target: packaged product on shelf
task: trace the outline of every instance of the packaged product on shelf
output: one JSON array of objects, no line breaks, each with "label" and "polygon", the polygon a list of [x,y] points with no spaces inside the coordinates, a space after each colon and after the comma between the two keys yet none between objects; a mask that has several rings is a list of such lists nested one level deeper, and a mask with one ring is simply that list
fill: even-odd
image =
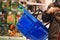
[{"label": "packaged product on shelf", "polygon": [[18,12],[19,12],[23,13],[24,9],[23,10],[23,5],[21,4],[19,4],[17,8]]},{"label": "packaged product on shelf", "polygon": [[19,2],[12,2],[11,5],[11,10],[13,11],[17,11],[18,3]]},{"label": "packaged product on shelf", "polygon": [[13,12],[14,18],[14,23],[12,23],[16,25],[16,12]]},{"label": "packaged product on shelf", "polygon": [[7,6],[8,11],[11,11],[11,0],[7,0],[7,4],[6,2]]},{"label": "packaged product on shelf", "polygon": [[9,12],[7,16],[7,23],[10,24],[14,23],[14,18],[15,20],[13,13],[11,12]]},{"label": "packaged product on shelf", "polygon": [[3,24],[6,23],[6,14],[4,12],[2,15],[2,22]]},{"label": "packaged product on shelf", "polygon": [[16,16],[16,19],[18,23],[18,19],[19,20],[21,16],[21,12],[18,12]]},{"label": "packaged product on shelf", "polygon": [[0,36],[7,36],[8,35],[8,31],[6,26],[4,25],[6,24],[2,24],[1,26],[2,30],[1,33],[2,35]]},{"label": "packaged product on shelf", "polygon": [[15,26],[16,25],[12,24],[9,26],[9,28],[8,32],[10,36],[15,36],[15,30],[14,32]]},{"label": "packaged product on shelf", "polygon": [[3,24],[5,23],[5,16],[1,11],[0,13],[0,24],[4,23]]},{"label": "packaged product on shelf", "polygon": [[7,10],[7,3],[6,5],[7,1],[8,0],[3,0],[2,3],[2,8],[5,10]]},{"label": "packaged product on shelf", "polygon": [[3,24],[6,24],[7,22],[7,12],[2,12],[3,14]]},{"label": "packaged product on shelf", "polygon": [[15,28],[16,33],[16,37],[22,37],[23,35],[16,29]]},{"label": "packaged product on shelf", "polygon": [[22,34],[19,32],[14,24],[10,24],[8,31],[8,35],[11,36],[18,37],[22,37]]},{"label": "packaged product on shelf", "polygon": [[2,2],[2,7],[4,11],[11,11],[11,5],[10,1],[4,0]]}]

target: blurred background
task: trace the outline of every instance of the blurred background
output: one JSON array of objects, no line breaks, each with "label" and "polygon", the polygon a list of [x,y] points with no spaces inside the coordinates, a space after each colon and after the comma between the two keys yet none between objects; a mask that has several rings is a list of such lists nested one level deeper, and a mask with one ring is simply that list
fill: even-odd
[{"label": "blurred background", "polygon": [[[41,9],[43,11],[47,10],[48,5],[53,2],[60,2],[60,0],[0,0],[0,40],[27,40],[27,38],[22,35],[24,34],[22,34],[17,30],[16,25],[16,24],[21,17],[23,13],[23,9],[19,9],[18,7],[19,5],[24,7],[26,9],[31,13],[33,13],[37,11],[35,10]],[[41,15],[43,14],[39,14],[38,17],[38,18],[41,22]]]}]

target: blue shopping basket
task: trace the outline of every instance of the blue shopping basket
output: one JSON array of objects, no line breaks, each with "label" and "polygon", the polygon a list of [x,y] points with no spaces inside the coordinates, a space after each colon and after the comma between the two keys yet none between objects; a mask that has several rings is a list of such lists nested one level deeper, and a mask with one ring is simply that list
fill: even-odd
[{"label": "blue shopping basket", "polygon": [[16,25],[17,28],[23,35],[32,40],[46,40],[46,39],[48,36],[48,30],[45,25],[42,25],[44,24],[37,19],[25,9],[24,8],[24,12],[21,18],[22,19],[19,19],[18,23]]}]

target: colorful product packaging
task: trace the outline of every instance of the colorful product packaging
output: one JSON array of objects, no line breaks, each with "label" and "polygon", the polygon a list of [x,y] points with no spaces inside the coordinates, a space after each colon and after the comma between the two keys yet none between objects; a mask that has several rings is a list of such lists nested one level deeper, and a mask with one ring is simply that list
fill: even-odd
[{"label": "colorful product packaging", "polygon": [[12,2],[11,5],[11,10],[13,11],[17,11],[18,3],[16,2]]},{"label": "colorful product packaging", "polygon": [[11,11],[11,5],[10,1],[4,0],[2,2],[2,7],[4,11]]},{"label": "colorful product packaging", "polygon": [[21,14],[19,11],[16,16],[16,20],[18,23],[19,18],[20,20]]},{"label": "colorful product packaging", "polygon": [[2,31],[1,29],[1,36],[8,36],[8,29],[6,25],[7,24],[2,24],[1,27]]},{"label": "colorful product packaging", "polygon": [[9,24],[13,24],[14,22],[14,18],[15,20],[13,13],[11,12],[9,12],[7,16],[7,23]]},{"label": "colorful product packaging", "polygon": [[0,14],[0,24],[4,24],[5,22],[5,13],[4,15],[1,11]]}]

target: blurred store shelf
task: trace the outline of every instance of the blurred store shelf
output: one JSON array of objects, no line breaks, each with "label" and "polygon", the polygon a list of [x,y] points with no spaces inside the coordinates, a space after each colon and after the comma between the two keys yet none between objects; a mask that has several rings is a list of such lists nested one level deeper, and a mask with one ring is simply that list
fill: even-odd
[{"label": "blurred store shelf", "polygon": [[27,5],[37,5],[35,6],[45,5],[45,4],[33,2],[23,0],[19,2],[26,2]]},{"label": "blurred store shelf", "polygon": [[37,3],[29,2],[27,1],[27,3],[26,1],[27,5],[37,5],[35,6],[46,5],[44,4]]},{"label": "blurred store shelf", "polygon": [[27,40],[26,37],[14,37],[4,36],[0,36],[0,40]]}]

